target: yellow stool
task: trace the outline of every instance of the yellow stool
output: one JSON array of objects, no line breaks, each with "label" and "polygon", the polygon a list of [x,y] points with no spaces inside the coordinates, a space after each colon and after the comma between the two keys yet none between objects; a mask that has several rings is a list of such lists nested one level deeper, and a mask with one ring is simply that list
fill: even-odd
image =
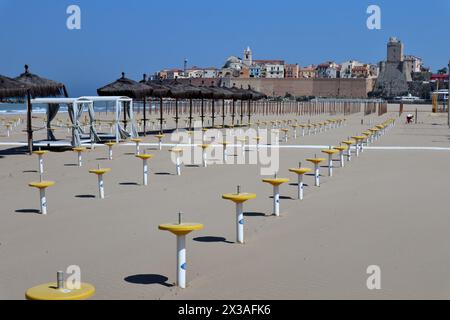
[{"label": "yellow stool", "polygon": [[143,185],[146,186],[148,185],[148,160],[153,158],[155,156],[148,154],[140,154],[135,156],[143,161]]},{"label": "yellow stool", "polygon": [[98,181],[99,195],[100,199],[104,199],[105,198],[104,191],[104,182],[103,178],[104,174],[108,173],[112,171],[112,169],[108,168],[97,168],[99,169],[95,169],[89,170],[89,173],[94,174],[98,176]]},{"label": "yellow stool", "polygon": [[237,242],[243,245],[244,241],[244,225],[243,204],[247,201],[256,198],[256,194],[248,193],[241,193],[240,190],[239,186],[236,194],[226,194],[222,195],[222,199],[233,201],[236,205],[236,228]]},{"label": "yellow stool", "polygon": [[73,151],[77,153],[78,157],[78,166],[81,167],[82,167],[82,154],[83,152],[87,152],[87,148],[83,147],[76,147],[72,149]]},{"label": "yellow stool", "polygon": [[181,223],[181,215],[180,213],[180,219],[179,224],[165,224],[159,225],[159,230],[168,231],[177,236],[177,285],[181,288],[186,288],[186,271],[187,267],[186,262],[186,235],[194,231],[202,230],[205,227],[201,224],[197,223]]},{"label": "yellow stool", "polygon": [[333,175],[333,155],[337,153],[339,153],[339,151],[330,147],[330,149],[324,150],[322,150],[322,153],[324,153],[328,155],[328,173],[329,177],[332,177]]},{"label": "yellow stool", "polygon": [[315,185],[316,187],[320,187],[320,171],[319,164],[324,161],[326,161],[326,159],[324,158],[320,158],[314,157],[316,158],[310,158],[305,160],[314,164],[315,180]]},{"label": "yellow stool", "polygon": [[275,178],[273,179],[263,179],[262,181],[269,184],[273,186],[273,214],[278,217],[280,216],[280,195],[279,188],[281,184],[287,183],[291,180],[283,178]]},{"label": "yellow stool", "polygon": [[43,216],[47,214],[47,206],[46,195],[45,193],[47,188],[55,185],[55,182],[51,181],[41,181],[39,182],[33,182],[29,183],[29,186],[32,187],[39,189],[40,195],[40,205],[41,209],[40,212]]},{"label": "yellow stool", "polygon": [[312,172],[312,169],[308,168],[302,168],[300,163],[300,165],[299,168],[293,168],[289,169],[289,171],[294,173],[297,174],[298,178],[298,198],[299,200],[303,200],[304,196],[304,185],[303,178],[306,173],[308,173]]}]

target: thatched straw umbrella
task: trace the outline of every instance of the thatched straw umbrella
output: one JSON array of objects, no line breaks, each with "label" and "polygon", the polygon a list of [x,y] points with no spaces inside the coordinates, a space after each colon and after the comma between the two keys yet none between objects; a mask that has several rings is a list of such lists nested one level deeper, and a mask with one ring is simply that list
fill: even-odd
[{"label": "thatched straw umbrella", "polygon": [[27,95],[26,94],[27,90],[24,84],[18,81],[8,77],[0,75],[0,99],[11,98],[22,98]]},{"label": "thatched straw umbrella", "polygon": [[201,86],[198,87],[201,91],[201,117],[202,127],[204,127],[204,117],[205,119],[204,110],[204,99],[208,99],[212,100],[212,125],[214,128],[215,110],[215,105],[214,105],[216,97],[216,93],[214,89],[210,87],[205,86],[205,85],[203,80]]},{"label": "thatched straw umbrella", "polygon": [[175,79],[175,81],[170,82],[169,85],[172,89],[172,96],[176,98],[183,99],[189,99],[190,103],[189,122],[189,129],[192,129],[193,110],[192,101],[194,99],[201,99],[202,97],[200,88],[191,84],[192,83],[186,84],[182,83]]},{"label": "thatched straw umbrella", "polygon": [[225,124],[225,117],[226,119],[225,110],[225,100],[233,99],[235,94],[228,89],[224,87],[220,87],[212,85],[210,88],[213,88],[215,92],[217,99],[222,99],[222,125],[224,128]]},{"label": "thatched straw umbrella", "polygon": [[65,95],[63,96],[68,97],[68,93],[64,84],[43,78],[29,72],[29,66],[25,64],[25,72],[16,78],[14,79],[25,85],[27,89],[26,95],[27,97],[27,123],[28,145],[28,149],[31,156],[33,149],[33,141],[32,118],[32,110],[31,99],[38,97],[51,97]]},{"label": "thatched straw umbrella", "polygon": [[[161,107],[163,103],[163,98],[169,96],[171,91],[168,87],[161,84],[156,83],[149,80],[147,80],[147,76],[145,73],[143,76],[143,80],[140,81],[140,83],[144,84],[151,88],[152,92],[151,96],[159,98]],[[143,104],[144,112],[144,136],[146,133],[146,121],[147,123],[146,114],[146,100],[144,97],[144,106]],[[161,118],[160,116],[161,120],[163,117],[162,111],[162,107],[161,108]],[[161,134],[162,132],[162,120],[161,121]]]},{"label": "thatched straw umbrella", "polygon": [[163,131],[163,98],[171,97],[172,92],[172,88],[170,86],[164,85],[163,86],[162,81],[157,82],[151,81],[150,80],[145,82],[146,85],[152,88],[152,97],[155,97],[160,99],[160,132],[162,135]]},{"label": "thatched straw umbrella", "polygon": [[[126,78],[124,72],[122,72],[122,77],[115,81],[101,88],[97,89],[98,96],[124,96],[135,99],[144,99],[152,94],[153,91],[151,87],[147,86],[146,84],[140,83],[130,79]],[[124,111],[124,126],[126,130],[127,124],[127,113],[128,112]]]},{"label": "thatched straw umbrella", "polygon": [[252,98],[248,100],[248,121],[250,124],[251,120],[251,101],[255,101],[267,98],[267,96],[266,95],[262,93],[252,89],[250,85],[248,85],[248,89],[246,90],[251,97]]},{"label": "thatched straw umbrella", "polygon": [[[236,108],[235,104],[236,100],[241,100],[241,112],[242,110],[242,100],[246,99],[247,95],[241,90],[234,85],[236,84],[233,84],[233,88],[227,88],[232,92],[233,96],[232,116],[232,125],[234,126],[235,119],[236,113]],[[241,120],[242,118],[242,113],[241,115]]]}]

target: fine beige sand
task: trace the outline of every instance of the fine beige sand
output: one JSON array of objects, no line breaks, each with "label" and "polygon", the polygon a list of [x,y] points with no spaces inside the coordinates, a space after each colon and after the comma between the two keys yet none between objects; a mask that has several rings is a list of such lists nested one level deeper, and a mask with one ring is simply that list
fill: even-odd
[{"label": "fine beige sand", "polygon": [[[56,181],[56,186],[48,189],[48,216],[35,213],[39,206],[38,192],[26,185],[38,179],[36,157],[19,154],[15,147],[2,145],[0,152],[0,299],[23,299],[27,288],[54,280],[58,270],[64,270],[70,265],[80,265],[82,280],[94,284],[97,290],[94,299],[416,299],[448,299],[450,295],[450,223],[448,197],[450,152],[446,150],[367,150],[342,169],[336,167],[333,178],[328,178],[324,168],[321,188],[313,187],[313,177],[307,176],[304,202],[296,200],[296,185],[281,186],[281,218],[272,217],[272,187],[263,183],[258,165],[215,165],[207,168],[183,167],[182,177],[174,176],[175,167],[166,148],[160,151],[151,146],[145,148],[156,157],[150,161],[149,187],[141,186],[141,161],[134,157],[134,146],[121,145],[114,148],[114,161],[103,160],[108,154],[103,146],[84,154],[84,167],[77,168],[74,152],[53,152],[45,156],[45,179]],[[404,125],[406,113],[398,119],[398,106],[392,105],[387,115],[365,117],[366,124],[361,125],[362,114],[349,116],[347,126],[313,136],[290,139],[287,145],[334,145],[369,128],[368,122],[378,123],[394,116],[398,125],[376,143],[374,147],[450,147],[450,137],[446,115],[431,115],[427,106],[420,109],[418,124]],[[176,243],[174,235],[158,230],[158,224],[176,221],[178,211],[183,211],[185,221],[204,223],[205,229],[187,236],[188,289],[182,290],[172,286],[176,279]],[[239,183],[244,191],[257,193],[257,198],[246,203],[245,245],[235,244],[235,209],[233,203],[220,199],[223,193],[234,192]],[[287,170],[307,158],[320,153],[320,149],[282,148],[280,152],[280,177],[289,177],[293,183],[297,178]],[[113,168],[105,177],[106,200],[97,199],[97,179],[87,171],[98,166]],[[377,264],[381,269],[381,290],[369,291],[366,286],[366,268]],[[8,139],[0,132],[0,142],[25,141],[22,125]],[[314,121],[331,117],[324,115],[310,118]],[[149,135],[144,141],[153,143],[157,140]],[[300,122],[307,122],[310,117],[301,117]]]}]

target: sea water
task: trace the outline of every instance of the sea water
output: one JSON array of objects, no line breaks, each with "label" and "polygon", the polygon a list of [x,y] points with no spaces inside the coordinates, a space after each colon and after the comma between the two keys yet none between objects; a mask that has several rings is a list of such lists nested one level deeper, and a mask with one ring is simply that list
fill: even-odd
[{"label": "sea water", "polygon": [[[0,103],[0,116],[11,115],[22,115],[27,113],[27,108],[26,104],[22,103]],[[103,102],[99,102],[94,104],[94,112],[113,112],[114,108],[113,104]],[[45,114],[47,110],[47,106],[44,104],[33,104],[33,114]],[[59,113],[67,113],[68,109],[66,105],[61,105],[60,108]],[[134,108],[135,112],[139,111],[141,107],[142,107],[140,103],[134,103]],[[150,106],[153,108],[155,106]]]}]

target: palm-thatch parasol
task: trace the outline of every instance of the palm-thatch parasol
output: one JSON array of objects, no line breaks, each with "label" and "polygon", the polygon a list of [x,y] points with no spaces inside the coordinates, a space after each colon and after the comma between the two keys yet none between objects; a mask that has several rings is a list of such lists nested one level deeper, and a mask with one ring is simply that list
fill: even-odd
[{"label": "palm-thatch parasol", "polygon": [[[141,84],[145,84],[146,85],[152,89],[152,93],[151,96],[160,98],[161,104],[162,107],[162,99],[170,94],[170,89],[167,87],[152,82],[147,80],[147,75],[143,73],[143,80],[140,81]],[[147,121],[146,114],[146,98],[144,98],[143,103],[144,129],[144,136],[146,133],[146,125]]]},{"label": "palm-thatch parasol", "polygon": [[189,82],[188,84],[182,83],[176,79],[173,81],[168,83],[172,90],[172,97],[180,99],[189,99],[190,103],[189,122],[189,129],[192,129],[193,110],[192,101],[194,99],[201,99],[202,97],[201,89],[198,87],[193,85]]},{"label": "palm-thatch parasol", "polygon": [[252,98],[248,100],[248,121],[250,124],[251,120],[251,101],[254,101],[264,99],[268,97],[266,95],[262,93],[252,89],[250,85],[248,85],[248,89],[246,90],[251,97]]},{"label": "palm-thatch parasol", "polygon": [[[144,99],[152,94],[153,91],[151,87],[147,86],[146,84],[140,83],[130,79],[126,78],[124,72],[122,72],[122,76],[115,81],[101,88],[97,89],[98,96],[124,96],[135,99]],[[126,130],[127,124],[127,113],[128,112],[124,111],[124,127]]]},{"label": "palm-thatch parasol", "polygon": [[28,147],[30,155],[32,154],[33,144],[32,116],[32,110],[31,99],[38,97],[52,97],[64,95],[66,97],[68,97],[67,91],[65,85],[61,83],[52,80],[46,79],[36,75],[29,72],[29,66],[25,64],[25,72],[16,78],[14,79],[25,85],[27,90],[26,94],[27,98],[27,125],[28,143]]},{"label": "palm-thatch parasol", "polygon": [[18,81],[8,77],[0,75],[0,99],[9,98],[22,98],[27,95],[26,94],[27,90],[26,91],[26,86],[22,83]]}]

